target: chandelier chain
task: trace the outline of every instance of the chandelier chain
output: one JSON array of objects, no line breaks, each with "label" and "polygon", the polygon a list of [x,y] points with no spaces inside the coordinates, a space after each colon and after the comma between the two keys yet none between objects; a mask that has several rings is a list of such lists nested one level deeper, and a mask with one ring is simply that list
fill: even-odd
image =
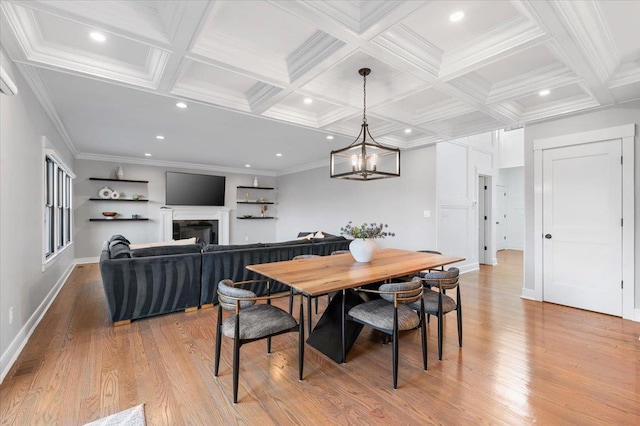
[{"label": "chandelier chain", "polygon": [[366,114],[366,74],[364,74],[363,77],[364,81],[363,86],[363,96],[364,100],[363,113],[363,124],[365,124],[367,123]]}]

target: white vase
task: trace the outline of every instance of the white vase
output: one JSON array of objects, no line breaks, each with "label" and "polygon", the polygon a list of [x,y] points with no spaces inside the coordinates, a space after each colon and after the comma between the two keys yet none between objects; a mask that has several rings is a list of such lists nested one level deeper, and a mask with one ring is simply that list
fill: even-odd
[{"label": "white vase", "polygon": [[363,239],[359,238],[354,240],[349,244],[349,249],[352,255],[357,262],[367,263],[371,261],[375,252],[378,248],[376,243],[371,239]]},{"label": "white vase", "polygon": [[121,166],[119,166],[116,173],[117,179],[122,180],[124,178],[124,174],[123,170]]},{"label": "white vase", "polygon": [[259,182],[257,177],[254,178],[253,186],[255,187],[259,187]]}]

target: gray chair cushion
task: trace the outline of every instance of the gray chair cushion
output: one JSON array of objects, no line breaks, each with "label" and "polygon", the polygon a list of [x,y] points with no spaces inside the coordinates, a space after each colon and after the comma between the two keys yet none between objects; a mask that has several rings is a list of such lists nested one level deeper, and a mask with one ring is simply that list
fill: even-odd
[{"label": "gray chair cushion", "polygon": [[[432,271],[419,274],[425,279],[424,284],[426,286],[436,286],[436,287],[440,284],[443,288],[447,289],[452,288],[456,286],[458,282],[459,272],[458,268],[453,267],[445,271]],[[432,279],[433,281],[428,280]]]},{"label": "gray chair cushion", "polygon": [[[380,291],[394,291],[416,290],[415,292],[407,293],[402,293],[398,298],[404,298],[419,295],[422,284],[419,278],[415,277],[412,281],[408,282],[396,282],[384,284],[379,287]],[[394,302],[394,294],[379,294],[383,299],[389,302]],[[398,302],[402,303],[401,301]]]},{"label": "gray chair cushion", "polygon": [[[240,310],[240,323],[239,338],[243,340],[252,339],[258,339],[270,335],[276,334],[283,331],[288,330],[298,325],[295,319],[290,315],[281,309],[272,305],[264,304],[259,304]],[[222,332],[226,337],[234,338],[236,314],[229,316],[223,323],[222,328]]]},{"label": "gray chair cushion", "polygon": [[[393,304],[381,299],[375,300],[358,305],[349,310],[348,314],[352,317],[372,326],[378,329],[384,330],[390,333],[393,329],[393,324],[394,308]],[[419,325],[419,318],[416,312],[404,305],[398,305],[398,330],[407,330],[415,328]]]},{"label": "gray chair cushion", "polygon": [[[423,296],[425,313],[437,315],[438,311],[438,292],[431,290],[425,290]],[[442,295],[443,314],[456,310],[457,307],[456,302],[453,298],[445,294]],[[416,311],[420,311],[420,299],[409,306]]]},{"label": "gray chair cushion", "polygon": [[[233,282],[230,280],[223,280],[218,283],[219,299],[221,302],[234,305],[233,307],[221,305],[222,308],[228,310],[234,310],[236,301],[235,299],[229,298],[223,296],[228,296],[242,298],[255,298],[256,294],[252,291],[236,287],[233,287]],[[251,300],[240,301],[240,308],[247,308],[255,305],[255,301]]]},{"label": "gray chair cushion", "polygon": [[118,259],[129,258],[131,257],[131,253],[129,245],[123,241],[119,240],[115,240],[109,243],[109,251],[111,259]]}]

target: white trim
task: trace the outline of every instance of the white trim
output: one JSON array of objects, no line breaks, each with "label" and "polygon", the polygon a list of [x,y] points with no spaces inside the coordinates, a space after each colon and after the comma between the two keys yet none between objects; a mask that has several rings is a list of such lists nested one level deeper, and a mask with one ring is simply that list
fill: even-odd
[{"label": "white trim", "polygon": [[462,274],[478,270],[480,269],[479,263],[477,262],[458,266],[455,264],[449,266],[454,266],[459,268],[461,274]]},{"label": "white trim", "polygon": [[541,299],[539,298],[534,290],[528,289],[523,287],[522,291],[521,298],[534,301],[541,301]]},{"label": "white trim", "polygon": [[534,157],[534,273],[534,289],[523,288],[522,297],[537,300],[543,300],[543,256],[542,241],[543,225],[542,221],[543,213],[542,187],[543,181],[542,173],[543,161],[542,157],[544,149],[549,149],[616,139],[621,140],[624,161],[622,165],[622,214],[624,221],[624,225],[622,229],[622,279],[625,283],[622,293],[622,318],[640,322],[634,305],[635,301],[635,247],[634,243],[635,233],[635,183],[634,176],[635,158],[634,149],[635,123],[621,126],[612,127],[536,140],[533,141]]},{"label": "white trim", "polygon": [[620,126],[594,130],[592,131],[582,132],[535,140],[533,142],[533,151],[562,147],[581,144],[601,141],[615,139],[620,139],[635,135],[635,124],[629,124]]},{"label": "white trim", "polygon": [[637,322],[640,322],[640,308],[636,308],[634,312],[634,316],[633,320]]},{"label": "white trim", "polygon": [[34,331],[46,313],[75,267],[73,263],[68,266],[66,270],[21,329],[6,350],[0,357],[0,382],[1,384],[10,370]]}]

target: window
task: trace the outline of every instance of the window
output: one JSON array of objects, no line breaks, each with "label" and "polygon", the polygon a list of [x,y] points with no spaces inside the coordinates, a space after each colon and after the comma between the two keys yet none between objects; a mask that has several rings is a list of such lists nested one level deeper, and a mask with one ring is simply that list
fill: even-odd
[{"label": "window", "polygon": [[43,228],[44,246],[44,257],[45,263],[54,257],[58,253],[71,244],[72,240],[72,182],[74,177],[56,157],[54,154],[45,154],[44,161],[44,224]]}]

